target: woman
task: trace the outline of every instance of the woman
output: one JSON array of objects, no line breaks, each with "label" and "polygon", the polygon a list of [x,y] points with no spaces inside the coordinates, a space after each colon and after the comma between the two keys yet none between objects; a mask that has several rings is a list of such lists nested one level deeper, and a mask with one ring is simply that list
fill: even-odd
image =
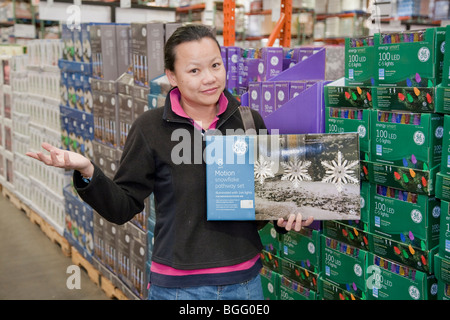
[{"label": "woman", "polygon": [[[243,124],[238,108],[240,103],[225,89],[226,75],[219,44],[208,27],[199,25],[189,25],[178,28],[167,41],[165,47],[165,72],[173,88],[169,93],[164,107],[148,111],[134,121],[129,133],[118,170],[113,180],[107,178],[95,164],[79,154],[59,149],[47,144],[42,145],[51,154],[35,153],[26,154],[49,165],[74,170],[74,185],[82,199],[107,220],[119,224],[127,222],[144,207],[144,201],[153,191],[156,204],[156,220],[151,268],[149,299],[263,299],[259,275],[261,264],[259,256],[262,246],[257,229],[257,223],[253,221],[206,221],[206,183],[205,162],[197,156],[206,147],[202,135],[213,130],[219,130],[222,135],[228,130],[243,129]],[[282,219],[276,222],[278,228],[298,230],[312,223],[312,218],[302,222],[302,216],[292,214],[287,221]],[[252,111],[257,131],[266,128],[260,115]],[[179,145],[186,136],[190,137],[189,148],[179,149]]]}]

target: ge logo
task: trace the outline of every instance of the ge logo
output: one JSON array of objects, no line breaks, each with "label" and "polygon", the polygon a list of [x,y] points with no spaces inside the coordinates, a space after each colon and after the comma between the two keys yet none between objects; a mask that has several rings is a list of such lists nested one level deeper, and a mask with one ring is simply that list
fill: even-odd
[{"label": "ge logo", "polygon": [[234,153],[238,154],[239,155],[244,155],[246,152],[248,148],[248,147],[247,143],[243,140],[238,140],[234,143],[233,148]]},{"label": "ge logo", "polygon": [[427,47],[423,47],[419,49],[418,53],[418,57],[419,61],[424,62],[428,61],[430,57],[430,51]]},{"label": "ge logo", "polygon": [[425,136],[423,132],[419,131],[416,131],[413,136],[413,138],[414,142],[418,145],[420,145],[424,144],[425,140]]}]

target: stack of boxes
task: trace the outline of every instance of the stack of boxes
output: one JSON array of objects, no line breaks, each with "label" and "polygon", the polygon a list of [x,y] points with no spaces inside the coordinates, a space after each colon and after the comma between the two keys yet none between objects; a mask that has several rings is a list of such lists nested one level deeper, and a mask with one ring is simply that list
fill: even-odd
[{"label": "stack of boxes", "polygon": [[[447,54],[443,54],[445,58],[443,62],[442,75],[442,80],[436,89],[436,109],[444,115],[442,150],[442,156],[440,166],[440,170],[436,176],[436,197],[441,200],[440,222],[439,247],[437,254],[434,257],[434,270],[438,283],[438,299],[443,300],[450,300],[450,215],[449,211],[450,195],[450,160],[450,97],[450,63],[450,59],[447,58]],[[450,26],[446,26],[445,43],[442,47],[444,53],[450,53]]]},{"label": "stack of boxes", "polygon": [[64,230],[65,210],[63,192],[63,187],[67,182],[67,176],[64,169],[49,167],[42,163],[36,162],[25,156],[25,152],[41,150],[41,144],[46,141],[59,147],[60,135],[60,112],[59,108],[60,80],[60,74],[57,64],[61,54],[61,42],[57,40],[33,40],[28,43],[27,50],[27,55],[13,57],[10,61],[12,97],[11,103],[12,110],[14,161],[14,183],[16,194],[36,212],[44,218],[61,236]]},{"label": "stack of boxes", "polygon": [[1,45],[0,48],[0,183],[5,186],[10,190],[14,190],[14,163],[13,144],[12,101],[11,70],[11,58],[18,55],[23,55],[24,51],[24,47],[20,45],[9,46]]},{"label": "stack of boxes", "polygon": [[[113,178],[117,170],[129,130],[134,120],[150,108],[161,106],[170,87],[164,75],[163,49],[165,39],[180,25],[173,23],[152,22],[148,23],[114,24],[81,24],[79,30],[62,30],[65,57],[58,62],[61,69],[61,87],[65,88],[61,97],[62,142],[65,148],[82,154],[95,162],[109,178]],[[69,219],[66,224],[67,236],[73,240],[73,245],[109,280],[131,299],[146,299],[155,221],[155,207],[153,195],[146,199],[145,209],[124,225],[117,225],[107,221],[80,200],[72,186],[68,185],[64,188]]]},{"label": "stack of boxes", "polygon": [[[385,34],[378,34],[362,39],[346,39],[346,71],[345,78],[330,84],[325,90],[325,98],[327,109],[326,131],[331,133],[358,132],[360,136],[361,160],[361,221],[349,223],[342,221],[324,222],[324,235],[331,237],[326,241],[332,245],[334,238],[347,246],[353,246],[353,252],[365,250],[363,273],[366,277],[359,297],[365,299],[418,299],[422,300],[437,299],[436,280],[433,267],[433,258],[438,249],[441,202],[437,195],[436,175],[439,171],[442,155],[444,118],[435,107],[435,89],[441,81],[443,55],[440,48],[445,38],[445,28],[433,28],[421,31]],[[325,255],[324,278],[338,284],[332,272],[327,274],[327,255]]]},{"label": "stack of boxes", "polygon": [[303,228],[301,232],[290,231],[285,234],[278,234],[270,221],[266,226],[259,231],[264,248],[261,254],[261,258],[263,263],[263,268],[261,272],[262,285],[265,299],[270,300],[315,300],[318,296],[318,280],[320,272],[321,249],[320,244],[320,231],[312,228]]}]

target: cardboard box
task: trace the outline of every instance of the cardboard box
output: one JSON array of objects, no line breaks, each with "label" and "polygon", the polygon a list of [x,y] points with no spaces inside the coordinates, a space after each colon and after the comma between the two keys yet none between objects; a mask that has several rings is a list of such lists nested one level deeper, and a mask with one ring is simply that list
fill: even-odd
[{"label": "cardboard box", "polygon": [[374,36],[374,42],[376,50],[377,62],[378,67],[377,70],[378,75],[376,85],[380,86],[395,87],[432,87],[436,85],[437,68],[436,59],[436,28],[429,28],[429,29],[400,33],[376,33]]},{"label": "cardboard box", "polygon": [[439,255],[445,259],[450,260],[450,207],[450,203],[447,201],[441,200],[440,223],[439,246]]},{"label": "cardboard box", "polygon": [[283,276],[280,281],[280,289],[279,300],[316,300],[316,291],[303,287],[302,285]]},{"label": "cardboard box", "polygon": [[[450,85],[450,62],[448,58],[448,52],[450,52],[450,27],[448,24],[446,27],[445,35],[444,56],[443,62],[442,77],[442,82],[441,82],[443,87],[449,87]],[[447,55],[445,55],[445,52],[447,52]]]},{"label": "cardboard box", "polygon": [[367,296],[368,300],[435,300],[437,297],[437,284],[436,277],[400,264],[382,258],[369,252],[369,263],[368,270],[371,274],[368,279],[368,289]]},{"label": "cardboard box", "polygon": [[263,290],[264,299],[267,300],[279,300],[280,296],[280,280],[281,276],[276,272],[269,269],[265,267],[263,267],[260,272],[262,288]]},{"label": "cardboard box", "polygon": [[138,86],[149,87],[150,81],[164,73],[164,40],[164,23],[160,22],[150,22],[148,23],[131,23],[131,46],[134,82]]},{"label": "cardboard box", "polygon": [[261,62],[258,68],[260,75],[261,81],[265,81],[274,77],[280,74],[283,70],[283,48],[279,47],[263,47],[260,52],[261,54]]},{"label": "cardboard box", "polygon": [[243,135],[207,136],[205,155],[207,182],[207,215],[209,220],[276,220],[280,217],[286,217],[294,211],[299,210],[305,217],[314,216],[316,220],[347,220],[360,218],[359,153],[359,139],[356,133],[339,134],[283,135],[261,135],[247,136]]},{"label": "cardboard box", "polygon": [[260,113],[262,116],[264,118],[270,114],[272,114],[276,109],[276,102],[275,83],[273,82],[262,82],[261,85],[261,92],[262,108]]},{"label": "cardboard box", "polygon": [[372,87],[373,99],[373,105],[375,109],[384,110],[403,110],[413,112],[437,112],[435,102],[435,87]]},{"label": "cardboard box", "polygon": [[249,82],[248,91],[249,103],[249,107],[254,110],[260,112],[258,113],[262,114],[262,99],[261,82]]},{"label": "cardboard box", "polygon": [[281,234],[280,234],[276,231],[272,222],[268,222],[263,228],[258,231],[261,239],[261,241],[264,247],[264,250],[274,255],[276,255],[280,256],[282,248],[281,238]]},{"label": "cardboard box", "polygon": [[371,114],[369,110],[352,108],[335,108],[325,107],[325,133],[340,133],[357,132],[359,137],[360,153],[360,159],[364,160],[370,158],[370,114]]},{"label": "cardboard box", "polygon": [[280,267],[280,274],[285,278],[289,280],[294,282],[300,286],[309,290],[317,292],[318,288],[318,281],[319,273],[312,272],[307,269],[300,266],[290,261],[280,258],[279,260],[281,264]]},{"label": "cardboard box", "polygon": [[368,86],[349,86],[345,85],[345,78],[340,78],[326,85],[324,88],[325,105],[328,107],[348,107],[362,109],[372,108],[374,104],[373,103],[373,95],[372,91],[374,87]]},{"label": "cardboard box", "polygon": [[439,224],[441,208],[441,201],[436,198],[404,191],[379,185],[375,185],[371,190],[370,207],[370,232],[402,243],[405,245],[410,245],[415,248],[419,248],[423,250],[428,250],[436,246],[439,241]]},{"label": "cardboard box", "polygon": [[103,23],[90,24],[90,38],[92,54],[92,76],[95,78],[109,80],[116,80],[119,76],[117,65],[118,61],[117,56],[117,49],[116,28],[115,24]]},{"label": "cardboard box", "polygon": [[440,164],[442,152],[441,148],[443,133],[443,116],[438,114],[414,113],[379,111],[373,110],[371,116],[371,131],[370,133],[371,145],[370,161],[391,165],[401,166],[412,169],[426,170]]},{"label": "cardboard box", "polygon": [[319,285],[319,294],[318,298],[321,300],[366,300],[365,294],[361,297],[357,296],[350,292],[344,289],[325,279],[321,276],[318,281]]},{"label": "cardboard box", "polygon": [[281,258],[277,255],[272,254],[268,251],[262,250],[260,254],[262,265],[266,268],[280,274],[281,272]]},{"label": "cardboard box", "polygon": [[367,262],[368,252],[328,237],[322,236],[322,242],[321,240],[323,257],[322,262],[322,276],[328,281],[333,283],[339,287],[359,297],[363,297],[367,291],[367,285],[366,281],[367,277]]},{"label": "cardboard box", "polygon": [[424,250],[420,248],[414,248],[409,244],[398,242],[388,238],[370,233],[369,236],[370,252],[381,257],[413,268],[426,273],[433,273],[433,256],[438,252],[438,246],[430,249]]},{"label": "cardboard box", "polygon": [[436,254],[434,257],[434,273],[437,279],[447,284],[450,284],[450,260],[445,258],[446,257],[441,256],[441,254]]},{"label": "cardboard box", "polygon": [[374,86],[376,79],[376,49],[374,45],[373,35],[369,37],[359,38],[349,38],[345,39],[345,84],[348,86]]},{"label": "cardboard box", "polygon": [[379,163],[368,161],[364,161],[364,166],[367,172],[364,176],[372,183],[404,190],[420,194],[431,195],[435,195],[435,191],[438,198],[442,198],[438,194],[438,179],[437,175],[439,171],[440,165],[434,167],[426,170],[413,169],[408,167],[387,165],[383,163]]},{"label": "cardboard box", "polygon": [[280,257],[288,261],[290,261],[306,269],[319,274],[321,256],[320,233],[315,230],[307,228],[302,228],[301,232],[290,231],[280,237],[282,241],[281,243],[282,247]]}]

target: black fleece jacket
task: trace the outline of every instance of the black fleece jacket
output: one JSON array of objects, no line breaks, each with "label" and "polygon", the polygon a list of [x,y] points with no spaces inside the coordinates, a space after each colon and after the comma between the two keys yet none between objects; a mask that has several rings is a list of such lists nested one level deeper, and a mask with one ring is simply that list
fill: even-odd
[{"label": "black fleece jacket", "polygon": [[[253,221],[206,221],[206,167],[202,156],[205,145],[202,133],[188,119],[178,116],[172,111],[169,94],[164,107],[150,110],[141,115],[132,125],[125,145],[119,168],[113,180],[109,179],[94,163],[94,174],[89,184],[84,183],[79,172],[75,170],[73,178],[75,187],[82,199],[107,220],[117,224],[124,224],[144,208],[144,200],[153,192],[155,197],[156,209],[156,222],[154,234],[153,261],[178,269],[186,270],[227,266],[243,262],[255,257],[263,247],[257,229],[257,223]],[[225,136],[227,129],[243,129],[243,124],[238,108],[240,103],[225,90],[224,92],[229,102],[226,111],[220,115],[216,128]],[[176,164],[173,160],[172,150],[180,150],[180,145],[189,146],[190,150],[182,149],[191,154],[183,154],[184,159],[190,159],[189,163]],[[257,130],[266,128],[259,113],[252,111]],[[189,137],[189,141],[182,141],[178,138],[173,140],[173,132],[179,128],[183,138]]]}]

